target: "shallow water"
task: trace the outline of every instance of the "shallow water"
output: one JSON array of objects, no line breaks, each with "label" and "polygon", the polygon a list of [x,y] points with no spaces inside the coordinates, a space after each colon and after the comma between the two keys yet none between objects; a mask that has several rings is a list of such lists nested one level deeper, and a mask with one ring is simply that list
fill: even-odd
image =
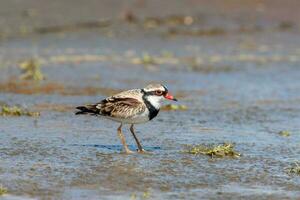
[{"label": "shallow water", "polygon": [[[172,38],[164,38],[158,32],[146,38],[141,32],[125,38],[122,34],[111,38],[97,32],[78,32],[65,35],[49,34],[32,38],[6,40],[1,43],[2,63],[8,63],[0,68],[0,81],[3,85],[9,80],[15,80],[19,73],[16,62],[36,56],[43,60],[42,69],[47,78],[42,84],[58,84],[64,86],[63,92],[56,90],[29,95],[23,92],[7,91],[0,94],[0,101],[12,105],[20,105],[26,108],[39,110],[42,114],[39,118],[21,117],[0,117],[0,130],[2,138],[0,142],[0,183],[7,188],[11,198],[66,199],[154,199],[230,199],[234,198],[261,199],[295,199],[300,197],[300,178],[286,172],[293,162],[300,160],[300,105],[299,34],[298,30],[285,32],[276,31],[253,34],[239,34],[211,37],[194,37],[180,36]],[[187,111],[162,111],[156,119],[149,123],[136,126],[138,137],[142,140],[143,147],[152,153],[127,155],[120,153],[121,147],[116,131],[118,124],[104,119],[90,116],[75,116],[72,108],[78,105],[99,101],[109,93],[102,89],[120,90],[144,86],[152,81],[164,83],[175,94],[179,96],[179,104],[188,105]],[[212,158],[202,155],[191,155],[184,152],[186,145],[197,144],[215,144],[224,142],[233,142],[237,151],[243,155],[239,158]],[[141,57],[144,51],[154,56],[161,56],[164,52],[173,55],[171,60],[180,59],[179,63],[166,63],[150,66],[132,64],[132,59]],[[66,57],[73,55],[100,55],[105,57],[103,61],[82,60],[57,62],[50,59],[62,55]],[[209,66],[209,70],[191,68],[184,60],[194,56],[201,60],[203,66]],[[68,90],[81,90],[93,88],[97,92],[68,95]],[[132,150],[137,149],[126,126],[124,132]],[[277,133],[282,130],[289,130],[292,136],[284,137]],[[222,66],[228,66],[228,70],[223,70]],[[54,109],[59,106],[65,109]]]}]

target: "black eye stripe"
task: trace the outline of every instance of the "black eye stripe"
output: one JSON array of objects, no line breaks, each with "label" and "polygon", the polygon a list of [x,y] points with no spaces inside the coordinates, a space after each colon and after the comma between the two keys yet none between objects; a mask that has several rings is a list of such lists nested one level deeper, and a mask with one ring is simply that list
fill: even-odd
[{"label": "black eye stripe", "polygon": [[161,93],[159,94],[155,93],[158,91],[148,91],[150,92],[145,92],[146,95],[151,95],[160,96],[168,94],[167,93],[166,91],[161,91]]},{"label": "black eye stripe", "polygon": [[[144,95],[148,96],[152,95],[159,96],[165,96],[168,92],[168,90],[164,87],[165,90],[161,90],[151,91],[146,91],[143,89],[141,89],[141,91]],[[163,92],[161,94],[157,94],[156,92],[158,91]]]}]

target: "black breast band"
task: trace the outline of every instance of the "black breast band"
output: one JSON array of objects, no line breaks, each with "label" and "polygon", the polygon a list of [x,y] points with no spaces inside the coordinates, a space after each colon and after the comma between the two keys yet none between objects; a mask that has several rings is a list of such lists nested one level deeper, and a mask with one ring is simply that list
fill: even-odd
[{"label": "black breast band", "polygon": [[147,98],[146,98],[149,94],[142,89],[141,92],[142,90],[143,95],[142,97],[149,111],[149,116],[148,114],[149,120],[151,120],[155,117],[156,117],[159,112],[159,109],[157,109],[149,102]]}]

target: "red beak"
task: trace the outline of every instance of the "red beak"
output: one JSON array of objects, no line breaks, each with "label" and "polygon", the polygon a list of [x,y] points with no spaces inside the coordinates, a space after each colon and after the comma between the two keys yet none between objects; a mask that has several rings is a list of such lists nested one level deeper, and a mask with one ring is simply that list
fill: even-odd
[{"label": "red beak", "polygon": [[167,99],[175,101],[177,101],[177,99],[173,97],[170,93],[167,93],[164,97]]}]

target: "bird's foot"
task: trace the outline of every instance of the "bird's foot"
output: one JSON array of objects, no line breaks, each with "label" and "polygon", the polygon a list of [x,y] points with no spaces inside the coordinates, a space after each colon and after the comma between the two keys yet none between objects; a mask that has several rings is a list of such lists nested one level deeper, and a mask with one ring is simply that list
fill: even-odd
[{"label": "bird's foot", "polygon": [[137,152],[140,153],[146,154],[150,154],[150,152],[143,149],[137,149]]},{"label": "bird's foot", "polygon": [[126,154],[132,154],[136,152],[130,150],[129,148],[125,148],[124,151]]}]

